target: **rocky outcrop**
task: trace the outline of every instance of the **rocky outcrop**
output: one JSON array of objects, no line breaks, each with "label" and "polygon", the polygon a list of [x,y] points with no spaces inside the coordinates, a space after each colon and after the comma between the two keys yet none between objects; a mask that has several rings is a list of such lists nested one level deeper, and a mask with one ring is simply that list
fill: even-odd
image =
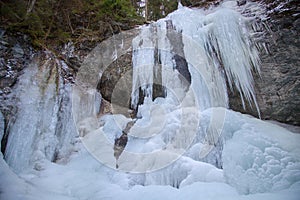
[{"label": "rocky outcrop", "polygon": [[28,63],[33,53],[33,48],[29,44],[29,38],[25,35],[20,34],[22,33],[17,33],[13,35],[9,33],[2,29],[0,29],[0,52],[1,56],[0,61],[0,85],[1,93],[10,93],[9,88],[15,84],[20,73],[25,67]]},{"label": "rocky outcrop", "polygon": [[[103,73],[100,81],[98,84],[97,88],[101,93],[102,97],[110,102],[111,102],[112,98],[112,94],[118,82],[121,78],[126,76],[127,73],[128,78],[127,82],[129,83],[128,85],[124,85],[124,91],[128,91],[128,92],[130,96],[132,84],[132,52],[128,52],[120,57],[110,65],[109,65]],[[131,102],[127,102],[127,106],[129,107]]]},{"label": "rocky outcrop", "polygon": [[[299,2],[296,0],[251,0],[261,3],[262,6],[266,8],[266,12],[267,20],[263,22],[265,26],[265,32],[268,32],[265,39],[268,47],[268,54],[263,48],[261,52],[261,75],[254,74],[254,81],[258,105],[260,110],[261,119],[269,119],[300,126],[300,78],[300,71],[299,69],[300,61],[299,57],[300,53],[300,34]],[[244,110],[238,91],[229,91],[229,100],[231,109],[252,115],[258,117],[259,115],[254,105],[250,106],[248,104]],[[206,8],[213,5],[217,5],[221,2],[217,0],[212,1],[182,0],[183,5]],[[251,2],[250,0],[237,0],[237,6],[242,6]]]},{"label": "rocky outcrop", "polygon": [[[256,94],[262,119],[270,119],[296,125],[300,125],[300,76],[299,67],[300,43],[299,39],[300,23],[297,1],[273,1],[265,0],[264,2],[267,7],[269,18],[266,23],[270,26],[270,33],[267,39],[269,54],[262,52],[261,59],[261,75],[255,74],[255,84]],[[62,155],[67,153],[66,149],[58,151],[56,149],[62,149],[66,141],[75,142],[70,138],[64,138],[65,135],[75,136],[70,133],[71,121],[68,121],[69,125],[62,123],[65,120],[70,118],[71,114],[69,93],[71,88],[70,84],[74,82],[74,76],[79,69],[84,58],[96,44],[86,44],[83,42],[74,47],[72,44],[67,44],[64,48],[59,50],[59,56],[52,54],[39,52],[40,55],[39,60],[40,70],[43,71],[43,62],[50,59],[52,64],[45,67],[51,72],[48,80],[52,79],[59,81],[52,83],[57,86],[53,91],[58,92],[50,100],[53,110],[43,103],[38,104],[50,109],[52,114],[51,118],[55,121],[55,128],[51,130],[47,137],[51,135],[58,138],[52,149],[45,148],[45,154],[48,160],[58,161]],[[2,152],[5,153],[10,129],[16,122],[17,113],[20,112],[18,105],[19,96],[14,91],[18,84],[19,78],[32,60],[33,54],[36,53],[30,45],[30,41],[26,36],[17,33],[13,34],[0,30],[0,52],[2,56],[0,60],[0,110],[3,114],[0,138],[2,139],[1,144]],[[101,109],[100,114],[109,113],[122,113],[129,116],[128,109],[130,106],[130,97],[132,86],[132,80],[131,67],[132,57],[130,51],[121,56],[108,67],[106,68],[98,85],[98,89],[105,100]],[[239,95],[235,92],[231,92],[229,96],[230,103],[230,107],[235,110],[257,116],[257,111],[248,106],[244,111]],[[111,108],[111,104],[113,98],[119,100],[112,103],[114,105],[128,108],[123,112],[119,112]],[[161,96],[162,87],[154,86],[154,92],[157,96]],[[180,58],[175,58],[176,63],[180,66],[187,64]],[[40,90],[45,93],[48,83],[40,82],[46,86]],[[178,70],[188,79],[188,74],[183,70]],[[120,90],[114,93],[116,87]],[[45,126],[47,128],[47,123],[43,122]],[[43,98],[41,102],[46,101]]]},{"label": "rocky outcrop", "polygon": [[17,111],[16,96],[12,92],[12,91],[18,80],[18,77],[23,73],[23,69],[27,67],[35,51],[33,49],[30,44],[30,40],[27,36],[20,33],[10,33],[3,29],[0,29],[0,52],[1,56],[0,61],[0,111],[3,115],[1,121],[4,124],[1,127],[1,151],[4,152],[8,136],[8,127],[10,122],[11,124],[14,120],[14,116]]},{"label": "rocky outcrop", "polygon": [[[263,31],[267,32],[265,39],[268,49],[268,54],[265,49],[261,49],[261,74],[254,74],[254,80],[256,96],[260,112],[261,118],[274,120],[285,123],[296,125],[300,125],[300,75],[299,67],[300,63],[299,56],[300,50],[299,33],[300,21],[298,11],[297,1],[274,1],[264,0],[260,1],[266,9],[267,20],[263,22],[266,29]],[[120,58],[105,71],[97,88],[101,91],[102,96],[109,101],[111,101],[112,92],[116,84],[123,75],[131,70],[131,54],[129,53]],[[239,93],[228,89],[229,93],[229,101],[231,109],[252,115],[258,117],[259,115],[254,105],[250,106],[248,104],[244,110]],[[130,95],[131,89],[131,80],[124,88]],[[189,4],[183,1],[185,5],[201,7],[196,1]],[[241,0],[236,2],[238,6],[243,6],[249,2]],[[209,5],[216,5],[220,1],[211,1]],[[130,104],[130,102],[124,102],[124,106]],[[153,93],[159,93],[159,89]]]},{"label": "rocky outcrop", "polygon": [[[269,54],[261,52],[261,76],[255,74],[255,84],[256,94],[261,114],[262,119],[270,119],[295,125],[300,125],[300,72],[299,68],[300,64],[300,32],[299,5],[298,1],[269,1],[267,0],[263,2],[267,8],[268,19],[266,23],[269,25],[270,33],[267,39],[269,50]],[[230,106],[232,109],[257,116],[256,110],[248,107],[245,111],[242,107],[242,104],[235,92],[230,94]]]},{"label": "rocky outcrop", "polygon": [[0,45],[1,58],[0,67],[1,76],[0,79],[0,110],[1,114],[0,121],[1,126],[0,128],[1,150],[8,164],[16,171],[20,171],[30,165],[39,170],[43,168],[39,161],[45,159],[55,162],[62,161],[62,158],[67,158],[74,149],[74,146],[77,141],[76,135],[77,135],[72,116],[71,98],[72,84],[74,81],[75,71],[74,67],[70,67],[65,63],[76,65],[74,59],[67,59],[72,56],[72,48],[66,47],[61,49],[61,57],[50,51],[41,51],[33,50],[29,39],[24,35],[16,33],[12,33],[1,30]]},{"label": "rocky outcrop", "polygon": [[29,38],[25,35],[18,33],[13,34],[6,31],[0,28],[0,56],[1,54],[0,63],[0,109],[6,119],[10,117],[13,112],[15,112],[14,98],[11,94],[12,87],[16,84],[18,77],[22,74],[22,70],[28,65],[32,56],[34,52],[33,48],[31,47]]}]

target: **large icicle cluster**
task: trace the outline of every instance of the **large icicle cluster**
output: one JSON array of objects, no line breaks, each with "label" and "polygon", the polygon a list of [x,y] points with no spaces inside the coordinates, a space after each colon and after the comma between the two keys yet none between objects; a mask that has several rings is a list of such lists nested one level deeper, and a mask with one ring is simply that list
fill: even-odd
[{"label": "large icicle cluster", "polygon": [[[79,150],[64,166],[48,162],[60,156],[65,158],[75,133],[70,110],[70,84],[63,85],[59,74],[50,59],[44,63],[33,63],[23,74],[16,90],[20,105],[14,123],[9,127],[11,131],[5,153],[5,159],[18,175],[13,174],[0,155],[0,199],[57,199],[61,200],[72,199],[183,199],[255,199],[272,200],[291,199],[298,200],[300,191],[300,136],[278,126],[225,108],[227,104],[225,77],[230,81],[231,87],[235,86],[248,101],[255,101],[250,68],[258,69],[257,52],[249,37],[245,19],[233,10],[227,8],[205,11],[181,7],[167,17],[143,29],[133,42],[133,60],[134,68],[132,100],[133,107],[138,105],[140,87],[145,96],[143,105],[139,105],[136,121],[128,133],[128,142],[118,160],[119,168],[115,169],[114,139],[124,135],[122,131],[132,119],[120,114],[98,116],[101,97],[95,90],[98,74],[94,73],[115,59],[114,49],[110,48],[112,43],[108,42],[97,50],[103,50],[102,54],[93,53],[99,63],[92,59],[88,68],[82,68],[81,81],[87,81],[94,88],[89,90],[84,87],[78,87],[73,90],[73,108],[75,121],[81,134],[82,142],[78,144]],[[162,83],[166,98],[157,98],[153,101],[155,91],[152,86],[156,83]],[[0,112],[0,139],[4,132],[4,119]],[[222,134],[221,141],[216,141],[214,132]],[[45,162],[33,169],[28,167],[41,162]],[[203,160],[203,156],[210,151],[209,155]],[[117,40],[122,44],[124,40]]]},{"label": "large icicle cluster", "polygon": [[[157,75],[157,68],[161,68],[161,83],[166,89],[166,97],[173,93],[180,102],[183,96],[182,92],[186,92],[188,81],[186,76],[180,70],[182,63],[176,62],[175,57],[180,57],[184,59],[187,64],[186,68],[191,75],[191,86],[190,90],[196,95],[196,100],[201,110],[211,107],[220,106],[227,107],[228,103],[227,93],[226,78],[231,91],[235,85],[240,94],[244,105],[244,97],[250,104],[254,103],[258,110],[254,91],[252,73],[253,70],[259,71],[259,61],[258,52],[255,45],[252,41],[250,36],[251,30],[249,19],[244,17],[238,12],[225,5],[221,8],[207,11],[182,7],[164,19],[150,25],[142,27],[140,33],[133,41],[133,77],[132,100],[132,106],[137,107],[139,96],[139,87],[141,87],[144,96],[153,97],[152,86]],[[181,81],[183,77],[186,81]]]}]

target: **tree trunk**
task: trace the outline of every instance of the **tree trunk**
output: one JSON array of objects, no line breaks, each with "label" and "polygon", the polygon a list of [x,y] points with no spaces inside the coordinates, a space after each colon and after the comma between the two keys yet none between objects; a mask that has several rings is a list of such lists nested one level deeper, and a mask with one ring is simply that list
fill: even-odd
[{"label": "tree trunk", "polygon": [[148,0],[145,0],[145,20],[147,23],[148,19]]},{"label": "tree trunk", "polygon": [[29,4],[27,11],[27,15],[31,12],[32,12],[33,9],[36,2],[36,0],[32,0],[31,3],[29,0],[28,6]]}]

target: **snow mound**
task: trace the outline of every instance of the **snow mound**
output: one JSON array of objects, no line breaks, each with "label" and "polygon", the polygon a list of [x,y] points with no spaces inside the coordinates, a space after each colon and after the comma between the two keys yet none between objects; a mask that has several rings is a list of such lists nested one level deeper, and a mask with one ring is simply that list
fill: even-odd
[{"label": "snow mound", "polygon": [[272,192],[289,188],[294,185],[299,185],[300,181],[300,135],[292,133],[276,125],[245,116],[243,116],[247,122],[242,122],[239,114],[232,112],[230,116],[231,121],[236,121],[241,123],[241,128],[233,132],[233,137],[226,141],[223,151],[223,163],[224,175],[228,183],[235,187],[240,193],[244,194],[255,193]]},{"label": "snow mound", "polygon": [[182,188],[192,184],[196,182],[224,182],[223,174],[222,170],[221,170],[210,164],[196,161],[190,158],[183,156],[173,164],[167,167],[157,171],[150,173],[145,174],[145,185],[169,185],[176,188]]}]

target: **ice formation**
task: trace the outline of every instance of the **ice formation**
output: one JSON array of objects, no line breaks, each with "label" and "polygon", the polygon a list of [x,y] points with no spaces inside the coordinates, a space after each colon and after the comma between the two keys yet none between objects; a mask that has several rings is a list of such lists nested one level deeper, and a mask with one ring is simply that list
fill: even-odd
[{"label": "ice formation", "polygon": [[[284,129],[269,123],[263,122],[253,118],[250,118],[242,125],[240,130],[236,131],[231,139],[227,141],[223,151],[224,175],[229,183],[237,188],[240,193],[247,194],[255,193],[272,192],[288,188],[299,185],[300,177],[300,161],[299,136]],[[234,115],[233,120],[239,121]]]},{"label": "ice formation", "polygon": [[225,7],[208,13],[197,9],[192,9],[181,6],[178,10],[164,18],[148,26],[142,27],[140,33],[133,41],[133,76],[132,103],[133,107],[137,106],[139,96],[139,92],[138,88],[141,87],[144,96],[153,98],[152,86],[158,74],[158,68],[161,68],[161,74],[162,84],[166,89],[167,97],[173,94],[180,102],[186,89],[186,85],[190,83],[186,74],[182,74],[179,68],[181,63],[177,63],[176,56],[184,58],[189,66],[187,66],[192,78],[191,89],[196,95],[196,100],[199,105],[201,110],[211,107],[218,106],[228,106],[227,93],[225,75],[230,89],[235,86],[239,92],[244,103],[244,97],[251,105],[253,102],[258,110],[253,85],[252,71],[259,71],[259,60],[258,51],[250,36],[251,30],[249,26],[249,20],[236,11]]},{"label": "ice formation", "polygon": [[[12,173],[4,161],[0,158],[0,176],[1,180],[0,187],[2,192],[0,197],[4,199],[17,199],[21,197],[28,200],[35,199],[109,199],[134,199],[143,197],[145,199],[214,199],[263,199],[278,200],[282,199],[297,200],[300,190],[299,145],[300,135],[292,133],[278,126],[223,108],[212,108],[204,111],[203,115],[208,117],[214,112],[226,112],[226,117],[223,132],[226,142],[224,148],[224,169],[219,169],[212,165],[197,161],[187,156],[181,156],[177,161],[166,167],[151,173],[133,174],[120,171],[107,167],[107,163],[99,163],[82,145],[80,152],[72,156],[69,162],[65,166],[47,162],[44,169],[40,171],[33,170],[22,173],[17,176]],[[88,141],[89,136],[98,149],[102,145],[104,140],[97,142],[99,130],[86,136]],[[107,119],[105,132],[112,128],[117,131],[111,119]],[[143,164],[152,165],[156,163],[130,162],[131,166]],[[117,120],[124,123],[129,120],[119,116]],[[102,155],[113,157],[112,153],[102,152]],[[137,142],[131,142],[132,148],[136,148]],[[176,118],[175,112],[172,117]],[[174,120],[174,124],[179,123]]]},{"label": "ice formation", "polygon": [[[227,105],[226,77],[231,87],[235,87],[247,101],[255,103],[251,71],[258,70],[259,61],[256,48],[251,41],[248,26],[249,20],[238,13],[230,1],[226,1],[221,8],[206,11],[178,6],[178,10],[148,27],[143,27],[133,42],[133,77],[132,106],[138,106],[137,121],[130,130],[127,145],[119,160],[119,169],[115,170],[115,159],[113,155],[113,140],[120,136],[127,123],[133,120],[120,114],[108,115],[98,118],[99,106],[102,97],[95,89],[77,88],[73,90],[74,117],[81,139],[75,153],[67,156],[74,145],[69,142],[76,142],[75,128],[72,123],[69,85],[63,87],[54,69],[47,65],[39,66],[33,65],[25,71],[17,89],[21,106],[11,130],[4,159],[17,174],[11,172],[0,153],[0,199],[7,199],[121,199],[246,199],[281,199],[298,200],[300,191],[300,136],[276,125],[230,110]],[[153,100],[154,91],[152,87],[156,82],[164,86],[165,99],[161,97]],[[143,104],[138,105],[139,95],[139,86],[145,96]],[[70,158],[62,165],[51,162],[58,158]],[[3,118],[0,114],[1,136],[3,135]],[[80,80],[84,81],[93,68],[82,76]],[[89,80],[95,85],[98,74],[91,74],[95,79]],[[58,135],[57,129],[63,130],[65,134]],[[64,111],[57,115],[59,108]],[[107,57],[106,64],[111,61]]]},{"label": "ice formation", "polygon": [[59,61],[54,61],[50,59],[45,63],[33,62],[25,71],[21,77],[20,82],[16,91],[18,98],[19,109],[16,115],[15,121],[10,123],[10,134],[7,143],[5,153],[6,161],[15,172],[20,172],[30,167],[42,168],[41,164],[42,160],[46,159],[54,161],[66,157],[70,152],[73,146],[71,143],[75,141],[76,131],[72,118],[70,103],[70,92],[72,88],[71,84],[63,85],[63,81],[59,74],[56,67],[52,67]]}]

